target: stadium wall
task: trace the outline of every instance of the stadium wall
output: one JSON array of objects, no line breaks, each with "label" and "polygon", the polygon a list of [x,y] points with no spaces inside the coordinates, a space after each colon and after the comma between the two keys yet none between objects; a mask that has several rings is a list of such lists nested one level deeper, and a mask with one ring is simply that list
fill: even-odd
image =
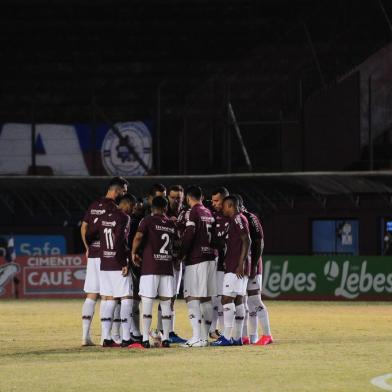
[{"label": "stadium wall", "polygon": [[[263,265],[263,293],[265,298],[277,300],[348,300],[352,301],[363,300],[369,301],[376,300],[392,300],[392,265],[389,257],[295,256],[264,256]],[[60,256],[49,256],[19,257],[13,262],[6,262],[5,258],[0,258],[0,298],[80,298],[84,296],[83,287],[86,270],[86,261],[84,255],[64,255]]]}]

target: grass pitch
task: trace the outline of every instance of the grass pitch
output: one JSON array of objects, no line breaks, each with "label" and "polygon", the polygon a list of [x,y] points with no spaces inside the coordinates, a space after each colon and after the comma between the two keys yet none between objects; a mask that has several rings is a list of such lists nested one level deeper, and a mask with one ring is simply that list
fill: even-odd
[{"label": "grass pitch", "polygon": [[[61,391],[232,391],[334,391],[345,392],[373,391],[382,390],[370,384],[370,378],[392,372],[392,303],[267,302],[275,344],[265,347],[243,347],[184,349],[180,348],[141,350],[86,348],[80,348],[82,300],[33,300],[3,301],[0,304],[0,392],[17,391],[26,392]],[[178,301],[176,322],[178,334],[185,337],[190,337],[190,328],[184,301]],[[99,343],[99,324],[97,307],[92,334],[95,342]]]}]

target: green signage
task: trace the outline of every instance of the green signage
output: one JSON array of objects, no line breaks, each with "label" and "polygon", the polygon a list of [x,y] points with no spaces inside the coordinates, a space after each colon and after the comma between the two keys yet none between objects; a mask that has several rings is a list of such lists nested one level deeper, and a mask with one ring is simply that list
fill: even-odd
[{"label": "green signage", "polygon": [[263,256],[263,293],[265,297],[273,299],[346,300],[392,300],[392,257],[382,257],[372,256],[368,257],[346,256]]}]

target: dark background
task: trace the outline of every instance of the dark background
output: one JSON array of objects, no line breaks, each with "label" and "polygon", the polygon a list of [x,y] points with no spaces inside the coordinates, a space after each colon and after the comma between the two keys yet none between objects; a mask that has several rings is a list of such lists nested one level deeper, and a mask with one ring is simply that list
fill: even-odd
[{"label": "dark background", "polygon": [[[142,197],[154,181],[169,184],[200,182],[208,194],[216,185],[225,184],[229,189],[243,194],[250,208],[261,216],[266,230],[266,253],[312,254],[312,221],[316,219],[357,219],[359,223],[359,253],[364,254],[382,254],[383,218],[390,215],[392,187],[388,170],[374,176],[361,171],[372,169],[390,170],[392,159],[391,125],[386,121],[377,137],[363,138],[363,129],[374,111],[390,107],[387,94],[363,117],[363,104],[370,94],[362,88],[367,80],[359,66],[376,52],[389,46],[392,36],[390,18],[392,7],[389,1],[187,0],[116,1],[32,0],[3,0],[0,5],[0,122],[88,124],[95,130],[97,124],[144,120],[153,125],[154,161],[150,174],[159,176],[151,179],[131,179],[131,191]],[[63,228],[71,252],[80,252],[79,223],[87,204],[105,191],[106,178],[74,179],[32,178],[0,178],[1,235],[19,231],[50,233],[52,228]],[[228,108],[231,103],[253,168],[247,166]],[[230,177],[232,173],[276,173],[270,177]],[[188,176],[209,174],[226,173],[229,177],[205,178]],[[305,175],[299,172],[334,171],[328,174]],[[342,178],[338,172],[359,171]],[[181,175],[181,178],[167,178],[162,175]],[[385,83],[386,91],[392,84],[388,79]]]}]

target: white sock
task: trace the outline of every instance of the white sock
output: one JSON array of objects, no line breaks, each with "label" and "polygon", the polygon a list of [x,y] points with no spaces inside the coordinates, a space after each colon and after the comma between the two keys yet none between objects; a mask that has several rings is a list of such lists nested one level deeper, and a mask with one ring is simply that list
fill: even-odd
[{"label": "white sock", "polygon": [[267,309],[263,302],[260,299],[261,305],[261,309],[260,307],[257,313],[262,328],[263,334],[264,335],[270,336],[271,334],[270,327],[268,310]]},{"label": "white sock", "polygon": [[220,330],[223,331],[224,327],[224,319],[223,310],[223,306],[221,302],[221,296],[217,296],[218,302],[218,325]]},{"label": "white sock", "polygon": [[152,316],[153,300],[152,298],[142,297],[143,320],[143,341],[148,341],[149,339],[149,333],[152,321]]},{"label": "white sock", "polygon": [[215,332],[216,328],[217,330],[218,315],[218,311],[219,307],[218,302],[218,298],[219,297],[216,296],[212,297],[212,304],[213,310],[212,319],[211,323],[210,332]]},{"label": "white sock", "polygon": [[191,324],[193,333],[192,340],[200,340],[201,330],[201,318],[200,301],[198,300],[192,300],[187,303],[189,319]]},{"label": "white sock", "polygon": [[233,335],[234,339],[238,339],[242,337],[243,335],[243,329],[245,314],[245,309],[244,304],[242,304],[235,307],[235,326]]},{"label": "white sock", "polygon": [[162,313],[160,305],[158,306],[157,323],[157,329],[158,331],[162,331],[163,330],[162,321]]},{"label": "white sock", "polygon": [[[261,300],[260,295],[249,296],[248,301],[250,312],[250,317],[254,317],[254,312],[256,312],[256,316],[261,325],[262,329],[263,335],[271,335],[268,312],[267,309]],[[252,335],[254,331],[257,335],[257,325],[255,330],[250,330]]]},{"label": "white sock", "polygon": [[141,335],[140,328],[140,301],[135,299],[132,299],[131,318],[131,331],[134,336],[139,336]]},{"label": "white sock", "polygon": [[121,310],[120,314],[121,320],[122,336],[122,340],[126,341],[130,340],[130,322],[131,316],[130,318],[131,310],[131,299],[122,299],[121,302]]},{"label": "white sock", "polygon": [[120,314],[121,310],[120,311],[121,305],[116,301],[116,305],[114,311],[112,326],[112,330],[111,333],[112,337],[119,337],[120,335],[121,318]]},{"label": "white sock", "polygon": [[245,315],[244,319],[242,335],[243,337],[247,337],[248,335],[248,328],[249,314],[249,310],[247,301],[248,297],[246,296],[245,295],[244,300]]},{"label": "white sock", "polygon": [[202,317],[201,330],[201,339],[204,340],[208,340],[208,337],[212,321],[213,312],[213,308],[211,300],[206,302],[201,302],[200,307]]},{"label": "white sock", "polygon": [[[100,319],[101,321],[103,317],[104,319],[104,315],[106,304],[106,300],[101,299],[100,304]],[[101,323],[101,343],[103,342],[102,325],[102,320]]]},{"label": "white sock", "polygon": [[117,300],[106,300],[103,308],[101,312],[102,338],[105,340],[109,340],[111,339],[111,335],[110,333],[114,314],[114,310],[116,305]]},{"label": "white sock", "polygon": [[175,328],[175,316],[176,314],[174,308],[173,308],[171,316],[170,328],[170,332],[174,332]]},{"label": "white sock", "polygon": [[169,335],[171,323],[172,313],[171,306],[171,302],[170,300],[162,301],[161,299],[160,303],[161,307],[162,321],[163,332],[163,336],[162,340],[167,340],[169,339]]},{"label": "white sock", "polygon": [[90,328],[93,317],[95,311],[95,307],[96,301],[89,298],[86,298],[83,305],[82,310],[82,339],[85,340],[89,340],[91,339],[90,334]]},{"label": "white sock", "polygon": [[227,304],[223,305],[224,328],[224,337],[229,340],[231,339],[232,330],[234,322],[235,314],[235,306],[234,302],[232,302]]}]

